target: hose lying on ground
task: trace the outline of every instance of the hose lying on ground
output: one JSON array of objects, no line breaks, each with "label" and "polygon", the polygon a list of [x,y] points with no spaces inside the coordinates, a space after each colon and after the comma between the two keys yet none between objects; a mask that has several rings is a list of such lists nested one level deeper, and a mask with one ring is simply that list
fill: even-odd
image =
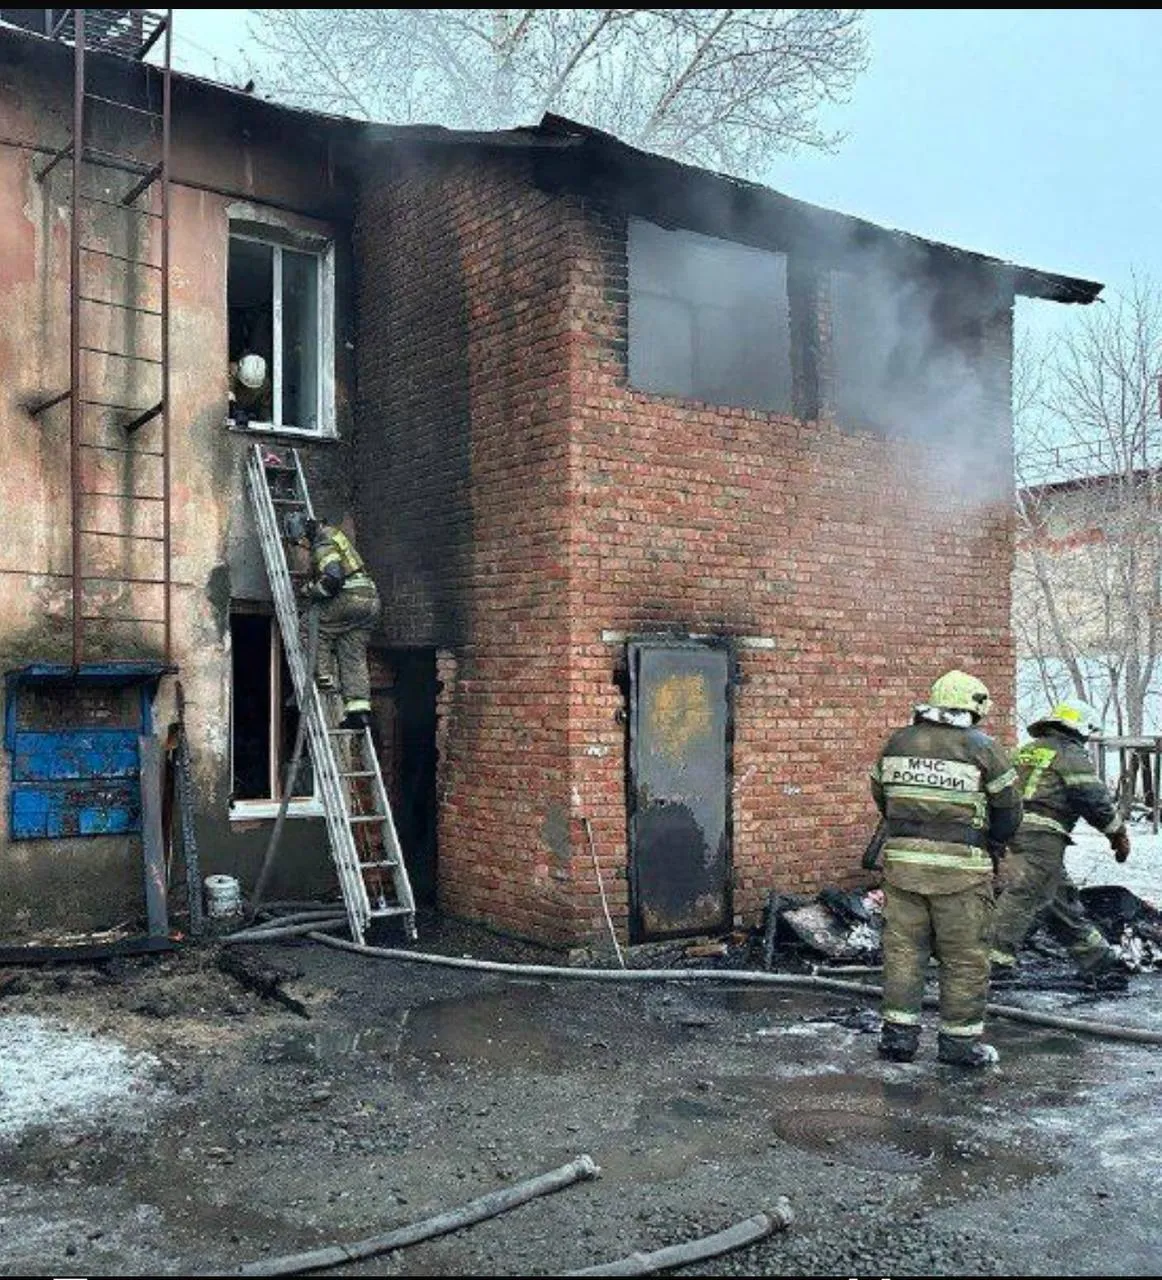
[{"label": "hose lying on ground", "polygon": [[780,1197],[771,1213],[759,1213],[722,1231],[683,1244],[667,1247],[648,1253],[636,1252],[616,1261],[582,1269],[563,1272],[563,1276],[643,1275],[712,1258],[743,1247],[789,1227],[795,1218],[787,1197]]},{"label": "hose lying on ground", "polygon": [[425,1220],[395,1229],[385,1234],[346,1245],[335,1245],[297,1254],[240,1265],[229,1270],[204,1273],[210,1275],[282,1276],[323,1269],[379,1255],[459,1230],[517,1207],[534,1198],[549,1194],[581,1181],[599,1177],[600,1169],[589,1155],[583,1154],[567,1164],[531,1179],[481,1196],[454,1210],[450,1210]]},{"label": "hose lying on ground", "polygon": [[[799,989],[832,991],[881,998],[882,988],[873,984],[802,974],[782,974],[751,970],[679,969],[599,969],[477,960],[464,957],[452,957],[355,943],[311,928],[309,924],[290,927],[301,930],[310,940],[368,956],[528,977],[562,978],[584,981],[712,981]],[[1137,1043],[1162,1045],[1162,1032],[1032,1011],[1013,1006],[988,1003],[987,1012],[1011,1020]],[[234,941],[266,941],[272,934],[268,933],[232,935]],[[923,1001],[926,1008],[938,1008],[938,1001],[930,996]]]}]

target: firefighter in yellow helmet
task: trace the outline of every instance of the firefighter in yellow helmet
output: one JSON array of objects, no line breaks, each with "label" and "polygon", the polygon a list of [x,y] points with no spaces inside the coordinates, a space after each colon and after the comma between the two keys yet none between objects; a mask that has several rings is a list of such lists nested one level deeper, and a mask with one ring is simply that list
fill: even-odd
[{"label": "firefighter in yellow helmet", "polygon": [[341,529],[297,511],[287,514],[283,528],[288,541],[310,549],[311,576],[300,590],[301,597],[319,609],[319,645],[315,675],[321,689],[341,691],[343,699],[343,728],[361,728],[369,724],[371,711],[367,648],[381,608],[378,592],[361,556]]},{"label": "firefighter in yellow helmet", "polygon": [[1078,699],[1065,699],[1028,727],[1030,738],[1014,755],[1024,806],[1022,824],[1010,844],[1007,883],[998,900],[991,957],[993,980],[1013,976],[1018,948],[1037,925],[1044,923],[1053,938],[1068,950],[1082,978],[1102,987],[1125,987],[1127,978],[1119,953],[1088,918],[1076,890],[1065,869],[1064,856],[1079,817],[1107,836],[1117,862],[1125,862],[1131,848],[1124,820],[1106,786],[1097,775],[1085,744],[1101,730],[1100,718],[1090,705]]},{"label": "firefighter in yellow helmet", "polygon": [[922,1002],[929,958],[934,954],[939,963],[939,1061],[963,1067],[982,1067],[998,1060],[995,1048],[982,1042],[989,978],[990,929],[993,904],[993,855],[1016,832],[1022,812],[1016,772],[1003,748],[977,726],[991,707],[988,689],[979,679],[955,669],[935,680],[927,702],[915,707],[911,724],[892,732],[870,774],[873,798],[884,819],[883,870],[884,910],[882,1026],[878,1052],[888,1060],[911,1062],[919,1046]]}]

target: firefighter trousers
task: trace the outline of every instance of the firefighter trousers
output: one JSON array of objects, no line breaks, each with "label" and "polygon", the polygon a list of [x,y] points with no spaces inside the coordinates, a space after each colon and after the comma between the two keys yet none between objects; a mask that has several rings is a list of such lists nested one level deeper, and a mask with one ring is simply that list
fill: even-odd
[{"label": "firefighter trousers", "polygon": [[884,883],[883,978],[882,1015],[885,1023],[919,1026],[929,957],[934,956],[939,961],[939,1031],[946,1035],[977,1038],[983,1033],[989,982],[989,957],[993,895],[991,880],[951,893],[931,894],[914,892]]},{"label": "firefighter trousers", "polygon": [[1109,946],[1104,936],[1089,919],[1076,889],[1064,868],[1065,841],[1047,840],[1011,847],[1004,866],[1006,884],[999,897],[994,922],[994,945],[1000,962],[1009,964],[1029,934],[1043,924],[1054,940],[1067,949],[1082,974],[1098,969],[1105,963]]},{"label": "firefighter trousers", "polygon": [[380,601],[375,588],[340,589],[336,595],[318,603],[319,631],[316,677],[322,686],[334,688],[341,692],[345,710],[370,710],[370,688],[367,651],[373,629],[380,615]]}]

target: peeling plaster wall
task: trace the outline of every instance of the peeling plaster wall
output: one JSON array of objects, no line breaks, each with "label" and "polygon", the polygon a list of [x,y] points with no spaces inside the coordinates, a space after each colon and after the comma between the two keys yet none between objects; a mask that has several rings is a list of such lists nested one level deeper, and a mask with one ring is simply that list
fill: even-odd
[{"label": "peeling plaster wall", "polygon": [[[269,824],[228,822],[230,697],[228,612],[231,598],[266,599],[269,594],[245,495],[243,470],[248,437],[223,427],[227,394],[226,271],[229,216],[240,209],[256,210],[281,226],[324,234],[336,242],[336,388],[338,441],[303,445],[317,507],[350,526],[349,465],[351,354],[346,303],[352,277],[344,197],[325,137],[269,119],[256,104],[205,102],[187,85],[174,94],[171,206],[171,391],[173,654],[186,695],[202,871],[252,878],[264,852]],[[0,557],[0,671],[35,661],[71,661],[68,403],[32,418],[25,406],[68,387],[69,168],[65,163],[42,185],[33,174],[46,157],[35,149],[63,143],[71,109],[71,56],[59,47],[0,39],[0,430],[7,445],[0,466],[0,507],[8,516]],[[17,937],[48,928],[106,927],[139,918],[144,906],[138,838],[11,841],[8,835],[9,759],[0,751],[0,937]],[[290,821],[273,892],[316,893],[333,883],[321,821]],[[161,657],[161,628],[92,625],[86,637],[86,657]],[[134,248],[146,256],[158,246],[115,215],[88,228],[97,243],[121,253]],[[102,477],[142,494],[157,482],[156,459],[105,465]],[[145,533],[155,530],[161,505],[136,502],[101,517]],[[161,608],[160,590],[145,586],[102,607],[140,615]],[[149,337],[103,319],[96,338],[148,353]],[[174,714],[174,681],[163,679],[154,720],[163,733]],[[99,370],[103,386],[116,393],[141,393],[123,373]],[[122,573],[154,568],[137,552],[115,562]],[[138,444],[150,448],[156,422],[141,429]],[[133,137],[110,136],[123,149],[132,149]]]}]

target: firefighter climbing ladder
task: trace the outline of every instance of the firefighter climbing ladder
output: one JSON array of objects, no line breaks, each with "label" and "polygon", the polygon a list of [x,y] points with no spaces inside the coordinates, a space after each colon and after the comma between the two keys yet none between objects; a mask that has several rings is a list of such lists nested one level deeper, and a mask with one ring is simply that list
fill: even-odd
[{"label": "firefighter climbing ladder", "polygon": [[[71,136],[37,168],[36,178],[46,188],[59,164],[70,168],[69,387],[32,408],[36,415],[68,400],[71,522],[71,608],[73,667],[83,664],[87,624],[99,623],[106,634],[123,626],[141,631],[171,661],[171,521],[169,367],[170,146],[172,10],[49,9],[47,36],[73,45],[74,86]],[[156,64],[142,65],[154,49]]]},{"label": "firefighter climbing ladder", "polygon": [[247,480],[287,661],[301,714],[305,716],[311,759],[324,810],[329,842],[353,940],[361,944],[371,920],[401,916],[408,940],[416,940],[414,899],[369,727],[356,730],[336,728],[341,699],[333,695],[324,699],[312,672],[307,672],[294,587],[282,530],[286,514],[297,509],[312,517],[311,499],[296,449],[277,452],[255,442],[248,457]]}]

